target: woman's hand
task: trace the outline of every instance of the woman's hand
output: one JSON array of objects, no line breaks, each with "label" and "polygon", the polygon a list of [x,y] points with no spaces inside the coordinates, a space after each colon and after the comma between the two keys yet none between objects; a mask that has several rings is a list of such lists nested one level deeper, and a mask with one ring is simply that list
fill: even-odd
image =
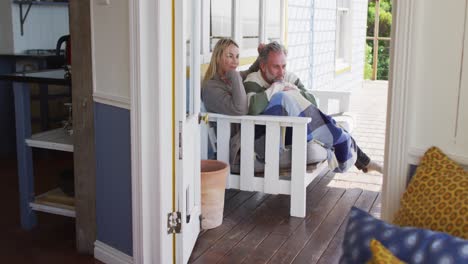
[{"label": "woman's hand", "polygon": [[226,72],[225,75],[220,77],[224,82],[230,85],[232,84],[233,79],[239,76],[239,73],[235,70],[230,70]]}]

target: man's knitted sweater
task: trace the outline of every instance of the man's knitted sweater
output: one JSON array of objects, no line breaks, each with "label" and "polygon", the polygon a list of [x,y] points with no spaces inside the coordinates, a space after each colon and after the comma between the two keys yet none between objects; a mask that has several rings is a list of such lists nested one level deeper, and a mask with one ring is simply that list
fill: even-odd
[{"label": "man's knitted sweater", "polygon": [[[273,95],[281,90],[280,86],[273,86],[264,80],[260,71],[252,73],[248,75],[244,83],[244,86],[247,94],[248,106],[248,115],[259,115],[264,111]],[[299,78],[295,74],[290,72],[286,72],[283,82],[295,86],[299,89],[301,94],[309,101],[316,106],[316,101],[313,95],[305,89]]]}]

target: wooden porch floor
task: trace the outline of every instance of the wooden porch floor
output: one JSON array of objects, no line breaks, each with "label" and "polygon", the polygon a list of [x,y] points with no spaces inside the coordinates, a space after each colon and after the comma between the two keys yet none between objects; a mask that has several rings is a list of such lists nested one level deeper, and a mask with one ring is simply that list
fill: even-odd
[{"label": "wooden porch floor", "polygon": [[333,178],[334,174],[327,171],[310,184],[307,190],[306,218],[289,217],[290,201],[290,195],[271,195],[255,192],[248,192],[233,190],[226,190],[224,217],[223,224],[219,227],[201,233],[191,257],[190,263],[322,263],[326,264],[337,263],[341,254],[341,248],[347,216],[351,206],[356,206],[377,216],[380,216],[380,193],[360,188],[351,188],[333,187],[337,183]]},{"label": "wooden porch floor", "polygon": [[[314,180],[307,188],[306,218],[289,217],[290,197],[286,195],[271,195],[255,192],[247,192],[235,190],[226,190],[223,224],[217,228],[201,232],[191,257],[189,263],[316,263],[330,264],[338,263],[342,251],[341,246],[347,221],[348,212],[353,205],[369,212],[376,217],[380,217],[380,195],[382,176],[374,173],[364,174],[352,168],[348,173],[340,174],[325,172]],[[363,89],[353,94],[351,101],[351,111],[356,115],[357,127],[353,135],[361,148],[375,160],[382,162],[384,153],[387,82],[365,82]]]}]

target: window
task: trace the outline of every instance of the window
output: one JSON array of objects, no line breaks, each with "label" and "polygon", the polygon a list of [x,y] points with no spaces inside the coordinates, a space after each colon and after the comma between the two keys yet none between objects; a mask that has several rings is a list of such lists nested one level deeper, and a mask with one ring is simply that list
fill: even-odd
[{"label": "window", "polygon": [[241,57],[252,57],[257,55],[257,47],[260,42],[267,43],[273,41],[281,42],[284,31],[284,26],[282,22],[284,19],[284,10],[285,0],[203,0],[202,13],[202,30],[201,50],[203,63],[208,63],[211,57],[211,52],[219,39],[225,37],[231,37],[240,45],[241,51]]},{"label": "window", "polygon": [[265,42],[267,43],[275,41],[281,42],[281,23],[282,19],[281,10],[281,0],[267,0],[266,3],[266,17]]},{"label": "window", "polygon": [[240,12],[241,16],[240,17],[241,30],[242,37],[241,49],[256,49],[258,45],[259,41],[259,29],[260,15],[259,11],[260,7],[260,0],[240,0]]},{"label": "window", "polygon": [[212,51],[217,42],[220,38],[231,37],[232,35],[231,29],[232,27],[232,0],[210,0],[210,20],[209,24],[210,40],[210,51]]},{"label": "window", "polygon": [[352,40],[351,37],[352,25],[350,0],[337,0],[337,7],[336,30],[336,39],[335,60],[336,58],[335,67],[335,71],[341,71],[346,69],[350,67],[351,61]]}]

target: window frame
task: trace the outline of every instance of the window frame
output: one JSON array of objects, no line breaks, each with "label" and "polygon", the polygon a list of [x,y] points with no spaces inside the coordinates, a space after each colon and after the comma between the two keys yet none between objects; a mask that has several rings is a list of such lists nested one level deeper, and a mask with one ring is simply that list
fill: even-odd
[{"label": "window frame", "polygon": [[[338,74],[351,70],[352,56],[352,33],[353,29],[352,8],[350,0],[337,0],[336,13],[336,23],[335,46],[335,73]],[[340,49],[344,53],[342,56],[338,57],[341,54]],[[344,24],[344,27],[340,26]]]},{"label": "window frame", "polygon": [[[242,46],[241,18],[240,9],[240,0],[232,0],[231,17],[232,21],[231,26],[231,37],[238,43],[240,48],[241,58],[257,57],[257,48],[245,49]],[[202,10],[201,33],[201,63],[209,63],[211,58],[212,53],[210,50],[210,34],[209,30],[210,26],[210,0],[202,0]],[[259,0],[259,43],[264,43],[267,38],[266,33],[267,11],[268,0]],[[280,0],[280,42],[285,41],[286,27],[285,23],[286,17],[285,8],[287,0]]]}]

